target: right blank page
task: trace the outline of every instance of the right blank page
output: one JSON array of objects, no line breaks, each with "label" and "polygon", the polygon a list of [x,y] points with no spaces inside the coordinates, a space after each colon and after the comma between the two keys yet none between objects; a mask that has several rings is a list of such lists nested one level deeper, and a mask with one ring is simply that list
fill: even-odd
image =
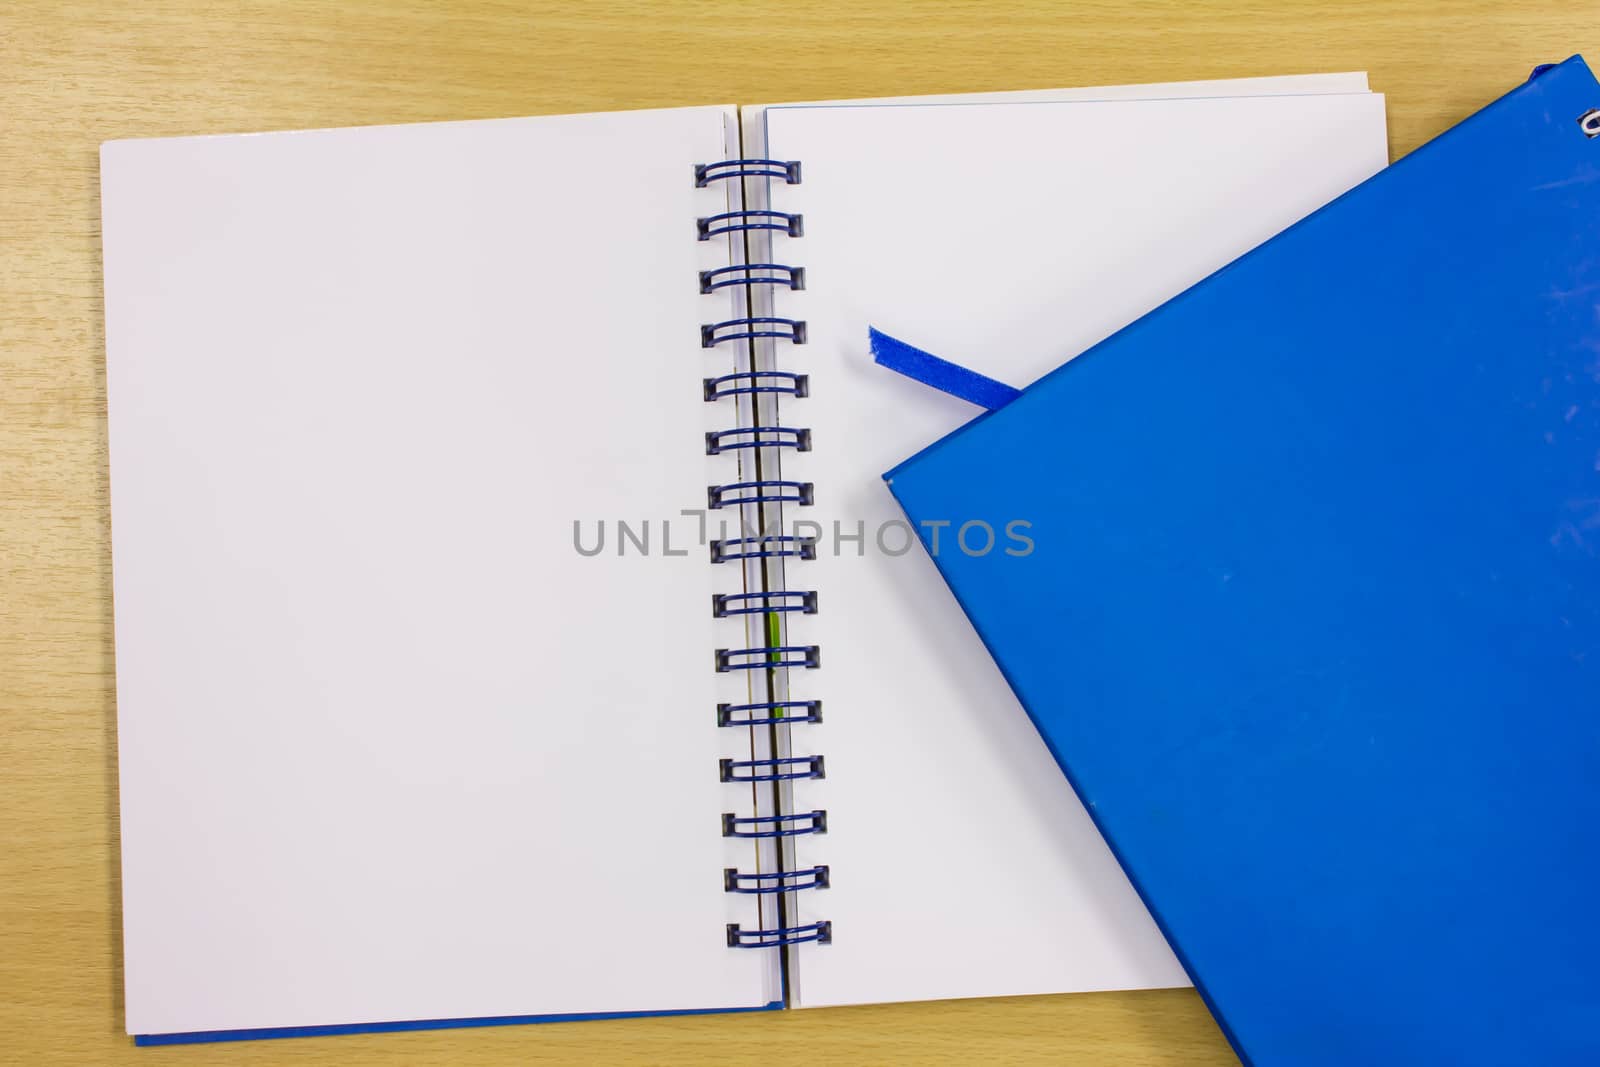
[{"label": "right blank page", "polygon": [[[783,478],[815,482],[815,505],[786,515],[821,527],[818,559],[797,565],[788,584],[819,592],[819,615],[794,622],[789,639],[822,645],[822,669],[792,673],[793,696],[826,698],[827,719],[804,737],[828,758],[828,779],[795,783],[795,810],[827,809],[827,836],[798,838],[798,865],[829,864],[833,888],[800,897],[801,921],[832,920],[833,943],[802,954],[795,1001],[811,1005],[1183,985],[1185,975],[882,483],[881,472],[977,415],[978,409],[874,366],[866,348],[867,324],[1021,387],[1379,170],[1387,163],[1382,96],[1351,94],[1068,103],[768,108],[768,153],[804,162],[804,184],[771,188],[772,207],[805,215],[805,238],[784,247],[806,270],[806,290],[777,293],[775,313],[807,321],[811,343],[779,359],[810,375],[810,396],[785,407],[783,423],[812,428],[814,451],[784,455]],[[941,550],[962,551],[953,514]],[[997,529],[991,552],[1024,546]],[[965,547],[983,550],[985,534],[971,529]]]}]

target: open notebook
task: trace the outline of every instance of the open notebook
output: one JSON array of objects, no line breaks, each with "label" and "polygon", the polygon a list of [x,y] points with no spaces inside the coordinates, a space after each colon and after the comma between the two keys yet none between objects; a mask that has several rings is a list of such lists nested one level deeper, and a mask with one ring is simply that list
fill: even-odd
[{"label": "open notebook", "polygon": [[898,529],[878,471],[970,416],[865,365],[866,320],[1021,385],[1372,174],[1386,163],[1382,101],[1354,74],[914,101],[679,110],[107,143],[102,162],[128,1030],[145,1041],[1176,985],[1185,977],[933,569]]}]

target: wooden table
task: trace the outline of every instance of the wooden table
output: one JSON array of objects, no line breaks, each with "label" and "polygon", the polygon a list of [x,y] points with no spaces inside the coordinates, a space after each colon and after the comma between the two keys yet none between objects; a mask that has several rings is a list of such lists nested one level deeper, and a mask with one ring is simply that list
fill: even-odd
[{"label": "wooden table", "polygon": [[1014,999],[350,1037],[138,1051],[123,1033],[97,145],[110,138],[434,120],[701,104],[1085,85],[1365,69],[1387,98],[1393,155],[1400,155],[1517,84],[1534,64],[1600,45],[1600,27],[1576,8],[1521,2],[1306,3],[1242,0],[1219,3],[1019,2],[901,4],[868,0],[552,4],[509,0],[302,0],[242,5],[154,0],[133,4],[10,0],[0,12],[0,1060],[364,1063],[400,1056],[413,1063],[785,1061],[826,1062],[1036,1061],[1117,1066],[1235,1062],[1197,996],[1187,991]]}]

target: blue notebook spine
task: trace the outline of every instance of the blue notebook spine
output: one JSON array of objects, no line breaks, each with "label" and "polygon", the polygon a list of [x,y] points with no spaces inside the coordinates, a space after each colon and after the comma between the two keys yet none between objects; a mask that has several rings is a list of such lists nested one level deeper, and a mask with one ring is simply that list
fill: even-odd
[{"label": "blue notebook spine", "polygon": [[[744,206],[696,220],[697,240],[725,239],[745,248],[743,261],[699,271],[700,294],[735,293],[740,310],[734,317],[701,325],[698,340],[702,350],[737,345],[736,371],[703,379],[703,400],[727,406],[735,425],[705,433],[706,455],[734,454],[739,460],[739,480],[707,486],[708,510],[728,509],[738,514],[742,533],[710,541],[710,563],[741,571],[745,589],[712,596],[713,617],[745,619],[751,647],[715,649],[715,671],[743,673],[750,681],[750,702],[717,704],[718,728],[750,731],[755,759],[720,759],[719,780],[745,790],[767,790],[757,815],[722,814],[722,835],[768,847],[760,855],[771,870],[724,869],[724,891],[748,896],[763,906],[754,928],[735,922],[726,925],[726,944],[734,948],[780,948],[832,941],[830,921],[799,922],[791,902],[795,893],[827,889],[831,879],[825,864],[796,865],[792,841],[827,831],[826,810],[794,811],[791,781],[824,777],[823,755],[793,753],[791,730],[822,722],[822,701],[785,699],[787,671],[815,669],[821,663],[819,646],[785,644],[783,622],[789,614],[816,614],[818,607],[816,591],[788,588],[789,565],[816,559],[815,539],[780,534],[782,506],[810,506],[816,490],[810,482],[783,480],[776,474],[782,453],[811,451],[811,429],[778,420],[776,401],[804,399],[810,393],[807,375],[775,367],[776,358],[757,355],[806,344],[805,321],[756,312],[759,293],[806,288],[806,268],[780,261],[776,251],[753,257],[749,252],[804,236],[804,220],[800,214]],[[694,167],[696,188],[730,180],[759,195],[758,182],[801,183],[800,162],[768,159],[732,159]]]}]

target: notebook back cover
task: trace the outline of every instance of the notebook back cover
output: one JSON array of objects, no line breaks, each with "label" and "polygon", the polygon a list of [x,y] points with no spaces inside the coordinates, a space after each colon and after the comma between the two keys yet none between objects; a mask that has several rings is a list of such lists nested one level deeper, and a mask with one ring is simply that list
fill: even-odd
[{"label": "notebook back cover", "polygon": [[1256,1063],[1594,1063],[1600,1054],[1600,928],[1595,919],[1600,776],[1600,146],[1579,121],[1600,103],[1600,86],[1577,57],[1549,70],[1373,179],[891,472],[891,488],[914,522],[1032,522],[1032,554],[938,552],[937,564],[1244,1059]]}]

